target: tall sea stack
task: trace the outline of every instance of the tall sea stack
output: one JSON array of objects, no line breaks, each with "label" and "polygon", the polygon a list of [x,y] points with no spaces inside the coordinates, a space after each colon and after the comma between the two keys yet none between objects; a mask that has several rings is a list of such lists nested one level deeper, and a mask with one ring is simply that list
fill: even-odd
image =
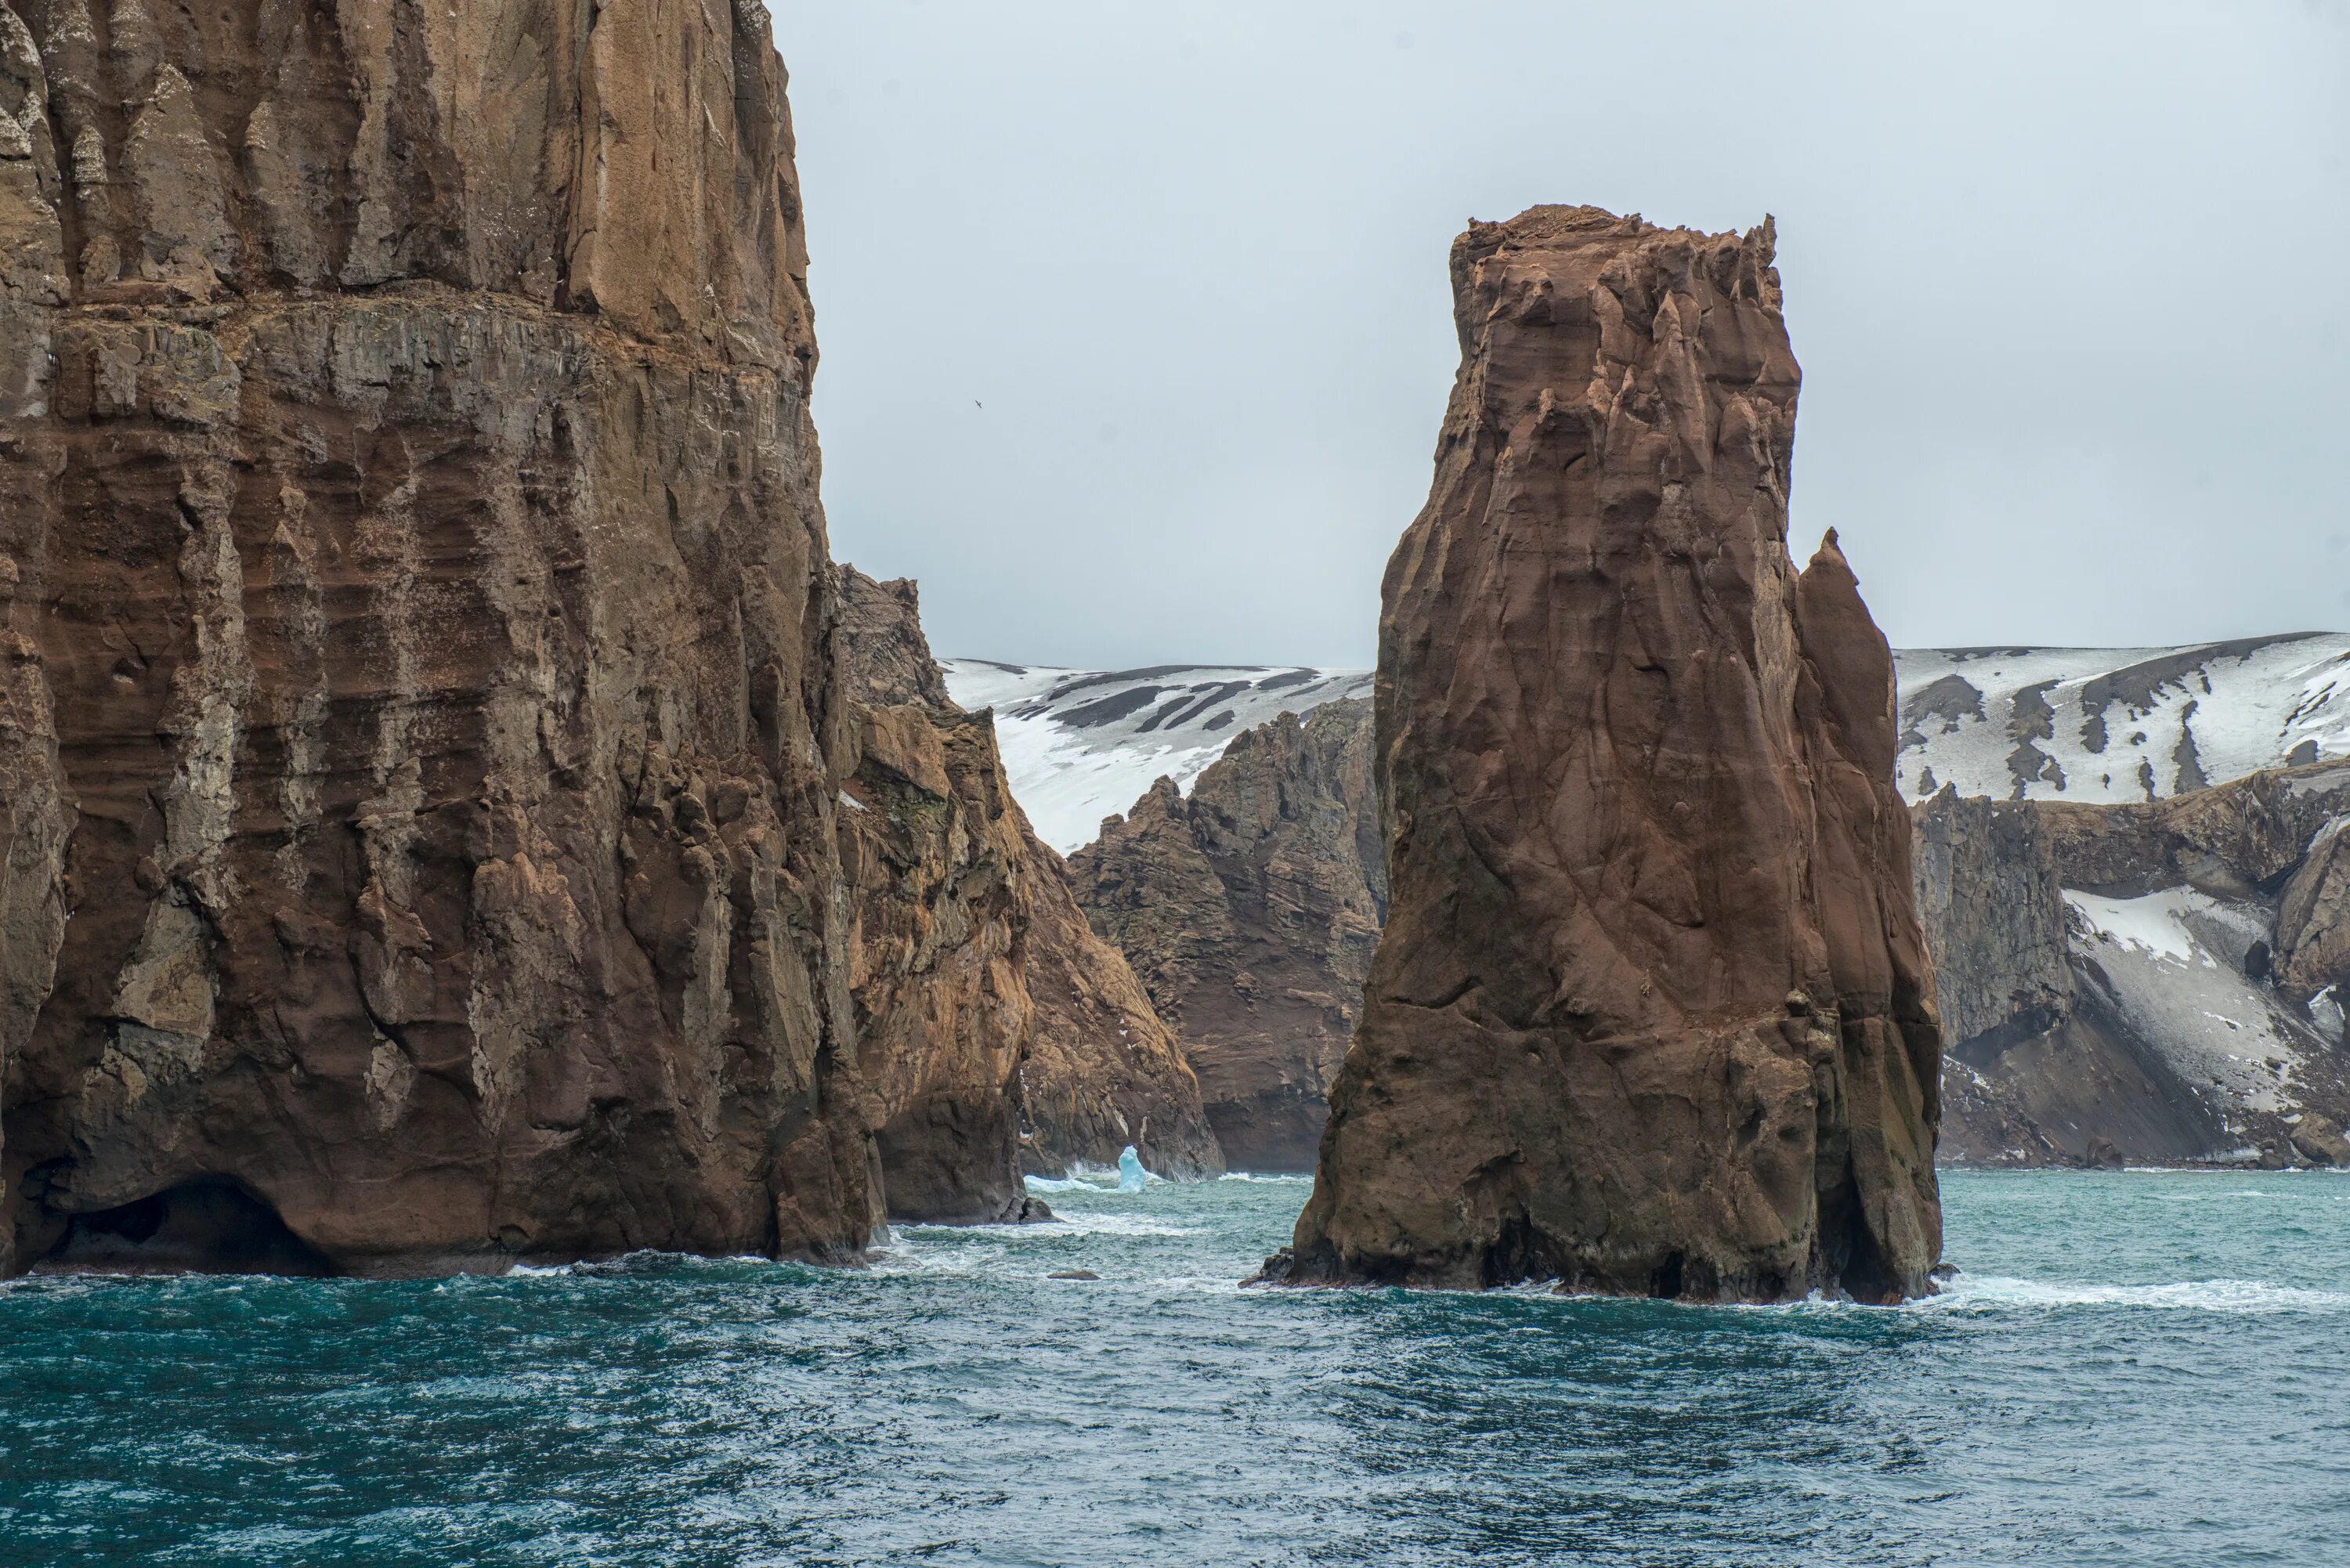
[{"label": "tall sea stack", "polygon": [[371,1271],[467,1267],[650,1247],[838,1256],[861,1247],[882,1212],[872,1105],[857,1075],[835,819],[847,746],[830,645],[836,607],[807,401],[815,355],[784,73],[756,0],[685,5],[273,0],[189,7],[130,0],[0,2],[0,1269],[131,1261]]},{"label": "tall sea stack", "polygon": [[1313,1198],[1268,1277],[1295,1282],[1388,1282],[1471,1287],[1555,1277],[1566,1288],[1699,1299],[1777,1300],[1821,1289],[1882,1303],[1926,1290],[1941,1237],[1934,1170],[1939,1032],[1910,885],[1908,817],[1894,790],[1894,669],[1832,535],[1799,577],[1784,544],[1798,373],[1783,323],[1769,222],[1742,237],[1664,229],[1590,208],[1544,207],[1465,234],[1451,257],[1463,361],[1440,438],[1432,495],[1393,556],[1385,581],[1375,725],[1376,763],[1389,839],[1389,912],[1355,1041],[1335,1088]]}]

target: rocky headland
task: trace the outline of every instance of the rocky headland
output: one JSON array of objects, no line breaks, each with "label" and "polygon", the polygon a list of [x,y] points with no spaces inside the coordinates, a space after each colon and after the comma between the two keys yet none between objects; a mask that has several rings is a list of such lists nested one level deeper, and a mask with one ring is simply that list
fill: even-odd
[{"label": "rocky headland", "polygon": [[[785,79],[760,5],[582,8],[533,0],[403,9],[360,0],[187,8],[131,0],[0,0],[0,1268],[228,1266],[376,1273],[489,1268],[650,1248],[851,1260],[889,1214],[1001,1219],[1019,1210],[1020,1063],[1039,1012],[1020,994],[1035,864],[983,720],[844,685],[842,584],[828,556],[808,397],[816,358]],[[1178,1058],[1131,1067],[1086,1080],[1159,1085],[1168,1163],[1214,1158]],[[1056,1134],[1098,1158],[1119,1106],[1113,1091]]]},{"label": "rocky headland", "polygon": [[1740,237],[1664,229],[1588,208],[1536,208],[1506,223],[1473,224],[1451,254],[1462,365],[1439,443],[1433,493],[1392,558],[1384,587],[1373,756],[1388,830],[1388,912],[1355,1041],[1335,1087],[1312,1199],[1268,1279],[1485,1286],[1549,1277],[1576,1288],[1703,1299],[1779,1299],[1819,1289],[1887,1302],[1927,1289],[1941,1229],[1933,1163],[1940,1040],[1910,882],[1908,816],[1894,789],[1894,669],[1832,537],[1799,576],[1783,541],[1799,370],[1787,343],[1769,224]]},{"label": "rocky headland", "polygon": [[1181,1045],[1157,1014],[1123,956],[1086,924],[1059,857],[1037,840],[1004,779],[991,712],[969,713],[951,699],[920,625],[914,584],[877,581],[851,568],[842,571],[841,656],[859,753],[840,819],[843,858],[858,892],[850,952],[859,1037],[884,1108],[880,1139],[892,1217],[965,1221],[1015,1218],[1034,1207],[1022,1184],[1024,1171],[1061,1176],[1075,1163],[1110,1167],[1130,1143],[1155,1172],[1181,1179],[1217,1174],[1224,1165]]}]

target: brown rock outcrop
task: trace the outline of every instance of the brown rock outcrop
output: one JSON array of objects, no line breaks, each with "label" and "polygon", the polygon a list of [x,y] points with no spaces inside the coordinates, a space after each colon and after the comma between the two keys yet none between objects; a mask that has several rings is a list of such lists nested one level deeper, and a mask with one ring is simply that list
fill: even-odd
[{"label": "brown rock outcrop", "polygon": [[2350,1064],[2337,986],[2350,979],[2350,898],[2345,898],[2339,846],[2350,812],[2350,768],[2323,763],[2267,772],[2150,803],[1993,802],[1945,791],[1914,807],[1918,902],[1936,964],[1948,1036],[1943,1156],[1968,1164],[2083,1164],[2093,1141],[2134,1164],[2265,1158],[2285,1163],[2330,1158],[2325,1127],[2350,1112]]},{"label": "brown rock outcrop", "polygon": [[1101,837],[1070,857],[1071,873],[1092,923],[1127,953],[1159,1010],[1180,1032],[1220,1145],[1234,1168],[1258,1172],[1310,1172],[1327,1116],[1327,1096],[1352,1033],[1385,907],[1385,869],[1370,771],[1370,704],[1358,699],[1324,704],[1301,722],[1294,713],[1244,732],[1199,778],[1189,799],[1163,779],[1123,817],[1105,821]]},{"label": "brown rock outcrop", "polygon": [[650,1247],[841,1256],[861,1248],[881,1213],[868,1092],[858,1082],[834,815],[847,745],[828,646],[835,607],[807,400],[815,357],[785,82],[758,5],[580,7],[533,0],[402,8],[370,0],[181,7],[128,0],[0,0],[0,786],[5,789],[0,949],[0,1268],[139,1254],[190,1258],[273,1224],[260,1251],[363,1272],[484,1265]]},{"label": "brown rock outcrop", "polygon": [[1160,1016],[1123,953],[1094,930],[1076,903],[1067,868],[1055,852],[1030,835],[1026,848],[1035,870],[1027,975],[1035,1026],[1023,1077],[1029,1136],[1024,1158],[1038,1174],[1061,1175],[1076,1163],[1111,1167],[1129,1143],[1152,1173],[1180,1180],[1221,1175],[1228,1161],[1203,1106],[1201,1085],[1190,1061],[1188,1044]]},{"label": "brown rock outcrop", "polygon": [[1087,927],[1058,857],[1036,840],[1003,779],[991,714],[968,714],[950,699],[919,620],[919,597],[910,581],[880,582],[846,569],[839,646],[863,746],[850,789],[858,806],[841,818],[844,858],[858,891],[854,986],[867,1070],[883,1101],[882,1155],[893,1217],[973,1221],[1015,1218],[1026,1208],[1020,1172],[1061,1175],[1074,1160],[1110,1165],[1131,1142],[1153,1171],[1178,1179],[1211,1175],[1223,1168],[1191,1069],[1121,955]]},{"label": "brown rock outcrop", "polygon": [[1462,365],[1439,445],[1433,493],[1391,559],[1384,588],[1374,751],[1388,826],[1390,906],[1355,1042],[1335,1087],[1313,1198],[1267,1277],[1296,1283],[1376,1281],[1474,1286],[1554,1276],[1573,1288],[1702,1298],[1777,1299],[1823,1288],[1882,1302],[1926,1290],[1941,1236],[1933,1166],[1939,1039],[1909,880],[1909,817],[1894,792],[1894,669],[1832,536],[1798,578],[1783,543],[1798,373],[1784,331],[1769,223],[1742,237],[1662,229],[1588,208],[1536,208],[1506,223],[1474,224],[1451,253]]},{"label": "brown rock outcrop", "polygon": [[[1018,1162],[1017,1072],[1033,1024],[1024,974],[1030,908],[1020,826],[987,719],[910,702],[851,708],[858,751],[838,819],[842,864],[851,889],[850,980],[864,1075],[879,1101],[879,1145],[890,1219],[910,1222],[981,1223],[1018,1220],[1030,1210]],[[846,603],[856,606],[861,579],[849,572]]]}]

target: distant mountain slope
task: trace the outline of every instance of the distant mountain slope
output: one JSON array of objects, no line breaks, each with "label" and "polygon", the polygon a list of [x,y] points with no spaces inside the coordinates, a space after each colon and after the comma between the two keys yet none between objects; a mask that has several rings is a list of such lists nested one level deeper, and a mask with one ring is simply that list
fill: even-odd
[{"label": "distant mountain slope", "polygon": [[1184,791],[1237,735],[1290,711],[1303,716],[1326,701],[1370,693],[1370,672],[1294,667],[1174,665],[1107,672],[960,659],[942,662],[949,692],[966,709],[994,708],[1000,752],[1009,780],[1040,838],[1065,855],[1097,838],[1103,818],[1127,812],[1164,774]]},{"label": "distant mountain slope", "polygon": [[1953,783],[1963,795],[2110,803],[2160,799],[2268,768],[2350,754],[2350,634],[2306,633],[2185,647],[2126,649],[1994,648],[1897,651],[1902,743],[1897,778],[1906,797],[1920,801]]},{"label": "distant mountain slope", "polygon": [[[2153,800],[2282,765],[2350,754],[2350,633],[2307,633],[2181,647],[2122,649],[1998,648],[1897,650],[1902,742],[1897,782],[1913,802],[1953,783],[1962,794],[2106,803]],[[1163,774],[1185,791],[1237,734],[1289,710],[1303,716],[1327,701],[1370,694],[1370,671],[1296,667],[1177,665],[1104,672],[960,658],[942,662],[951,696],[967,708],[994,707],[1006,773],[1042,839],[1065,854],[1096,839],[1103,817],[1124,813]]]}]

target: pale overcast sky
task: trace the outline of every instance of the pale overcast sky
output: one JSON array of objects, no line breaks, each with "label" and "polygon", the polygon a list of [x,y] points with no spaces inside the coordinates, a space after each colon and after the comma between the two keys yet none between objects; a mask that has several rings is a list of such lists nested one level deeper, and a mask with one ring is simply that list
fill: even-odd
[{"label": "pale overcast sky", "polygon": [[1368,664],[1385,558],[1421,502],[1454,366],[1446,252],[1467,218],[1501,219],[1537,202],[1586,202],[1716,231],[1777,215],[1791,331],[1804,369],[1793,512],[1799,557],[1827,526],[1840,528],[1874,612],[1896,643],[2167,643],[2350,623],[2350,9],[2339,0],[1589,5],[1510,0],[823,0],[772,7],[793,88],[822,357],[816,400],[835,554],[880,576],[917,576],[940,652],[1104,668],[1193,660]]}]

